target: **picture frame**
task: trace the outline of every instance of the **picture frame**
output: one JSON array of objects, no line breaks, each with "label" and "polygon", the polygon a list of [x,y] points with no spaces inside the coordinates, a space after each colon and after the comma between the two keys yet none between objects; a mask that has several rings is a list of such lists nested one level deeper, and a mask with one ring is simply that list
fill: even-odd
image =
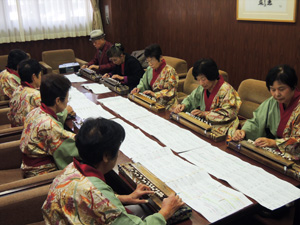
[{"label": "picture frame", "polygon": [[236,12],[237,20],[256,21],[284,22],[289,22],[294,23],[296,22],[297,0],[237,0],[237,8]]}]

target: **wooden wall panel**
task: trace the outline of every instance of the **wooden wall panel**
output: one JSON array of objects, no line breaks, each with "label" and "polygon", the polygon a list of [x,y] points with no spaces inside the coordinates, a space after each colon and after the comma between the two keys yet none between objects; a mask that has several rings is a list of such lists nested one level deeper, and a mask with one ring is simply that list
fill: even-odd
[{"label": "wooden wall panel", "polygon": [[0,55],[4,55],[8,54],[11,49],[17,49],[15,48],[21,49],[31,54],[31,57],[41,62],[41,55],[42,51],[50,50],[63,49],[67,49],[69,48],[74,50],[76,57],[87,61],[91,60],[95,53],[95,49],[90,41],[88,36],[83,36],[85,37],[67,38],[42,40],[38,41],[22,42],[10,43],[0,44]]},{"label": "wooden wall panel", "polygon": [[298,6],[297,13],[296,23],[280,23],[245,21],[236,21],[236,0],[153,0],[149,1],[125,0],[102,0],[100,9],[104,2],[111,4],[113,26],[109,28],[113,35],[113,40],[120,41],[129,46],[129,50],[142,49],[152,43],[159,43],[163,49],[163,54],[186,59],[190,68],[195,61],[203,57],[211,57],[216,61],[220,69],[227,71],[229,75],[230,82],[236,89],[241,81],[248,78],[252,78],[264,80],[267,72],[272,67],[279,64],[286,63],[294,67],[299,75],[300,73],[300,28],[299,17],[300,11]]}]

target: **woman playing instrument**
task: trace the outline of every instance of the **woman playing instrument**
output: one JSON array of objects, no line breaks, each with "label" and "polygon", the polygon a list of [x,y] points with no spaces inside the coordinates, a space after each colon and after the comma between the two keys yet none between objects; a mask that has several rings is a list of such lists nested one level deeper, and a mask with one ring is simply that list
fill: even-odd
[{"label": "woman playing instrument", "polygon": [[[224,123],[234,121],[233,125],[238,126],[238,121],[237,116],[241,103],[240,97],[233,87],[225,81],[221,75],[219,75],[219,71],[217,66],[213,59],[202,59],[197,61],[194,65],[192,72],[194,79],[198,81],[200,85],[199,87],[195,89],[192,93],[183,100],[182,103],[177,105],[173,112],[178,113],[184,111],[189,112],[193,115],[203,118],[207,121],[217,123]],[[226,129],[223,132],[227,131],[228,126],[224,126],[219,129]]]},{"label": "woman playing instrument", "polygon": [[297,88],[298,79],[294,69],[287,65],[280,65],[271,69],[268,73],[266,79],[266,85],[272,96],[261,104],[253,113],[253,118],[246,121],[241,130],[236,130],[232,138],[235,141],[239,141],[245,138],[253,140],[255,145],[261,147],[270,147],[278,149],[281,153],[285,153],[287,157],[291,157],[298,160],[300,155],[299,141],[300,142],[299,136],[300,134],[300,92]]},{"label": "woman playing instrument", "polygon": [[120,146],[125,137],[125,132],[122,126],[113,121],[101,118],[89,119],[85,121],[76,137],[76,145],[78,149],[81,160],[74,158],[73,162],[67,166],[63,172],[55,178],[51,186],[47,198],[42,207],[43,214],[46,224],[112,224],[116,225],[120,224],[124,225],[161,224],[166,224],[166,220],[172,216],[174,212],[184,204],[178,196],[172,195],[164,199],[160,211],[149,216],[143,220],[137,216],[128,213],[123,204],[138,204],[145,203],[148,201],[140,198],[144,195],[153,194],[149,187],[143,184],[139,184],[135,190],[130,195],[119,195],[115,194],[111,187],[107,185],[104,176],[108,172],[112,170],[116,163]]},{"label": "woman playing instrument", "polygon": [[30,177],[51,172],[56,170],[65,168],[72,160],[74,156],[78,156],[78,152],[75,143],[75,134],[65,130],[63,125],[67,115],[67,106],[71,84],[69,80],[61,75],[55,74],[43,75],[40,88],[41,100],[41,106],[34,109],[30,112],[27,115],[24,122],[24,129],[21,137],[20,148],[22,152],[22,161],[21,168],[23,171],[25,177]]},{"label": "woman playing instrument", "polygon": [[144,71],[139,61],[134,57],[124,52],[124,48],[120,43],[116,43],[108,50],[107,55],[110,61],[114,63],[116,65],[113,69],[111,73],[107,73],[102,77],[106,78],[110,77],[119,81],[123,84],[127,85],[129,88],[129,90],[131,90],[135,87],[136,87],[144,73]]},{"label": "woman playing instrument", "polygon": [[147,95],[149,95],[155,98],[157,102],[161,104],[166,106],[166,109],[172,109],[177,103],[177,97],[178,77],[176,72],[174,68],[166,64],[166,62],[163,58],[162,54],[162,50],[158,44],[152,44],[146,48],[144,53],[149,66],[140,81],[136,88],[131,91],[131,94],[137,93],[141,92]]}]

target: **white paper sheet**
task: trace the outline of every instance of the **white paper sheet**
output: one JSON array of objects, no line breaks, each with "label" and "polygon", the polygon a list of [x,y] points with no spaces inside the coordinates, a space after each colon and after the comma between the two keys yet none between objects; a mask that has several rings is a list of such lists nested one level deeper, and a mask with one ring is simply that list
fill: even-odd
[{"label": "white paper sheet", "polygon": [[79,82],[86,82],[87,80],[83,78],[78,76],[75,74],[71,74],[69,75],[65,75],[66,78],[70,80],[70,82],[74,83]]},{"label": "white paper sheet", "polygon": [[80,85],[87,89],[92,91],[95,94],[102,94],[107,93],[112,91],[104,85],[103,84],[93,83],[86,83],[88,84],[84,84]]}]

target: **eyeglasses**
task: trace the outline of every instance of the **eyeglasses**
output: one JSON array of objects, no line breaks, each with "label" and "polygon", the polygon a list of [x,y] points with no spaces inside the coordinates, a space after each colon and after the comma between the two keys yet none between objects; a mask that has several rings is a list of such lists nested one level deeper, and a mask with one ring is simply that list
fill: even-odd
[{"label": "eyeglasses", "polygon": [[146,61],[148,64],[152,64],[156,62],[154,61],[159,61],[155,58],[151,58],[150,60],[146,60]]}]

